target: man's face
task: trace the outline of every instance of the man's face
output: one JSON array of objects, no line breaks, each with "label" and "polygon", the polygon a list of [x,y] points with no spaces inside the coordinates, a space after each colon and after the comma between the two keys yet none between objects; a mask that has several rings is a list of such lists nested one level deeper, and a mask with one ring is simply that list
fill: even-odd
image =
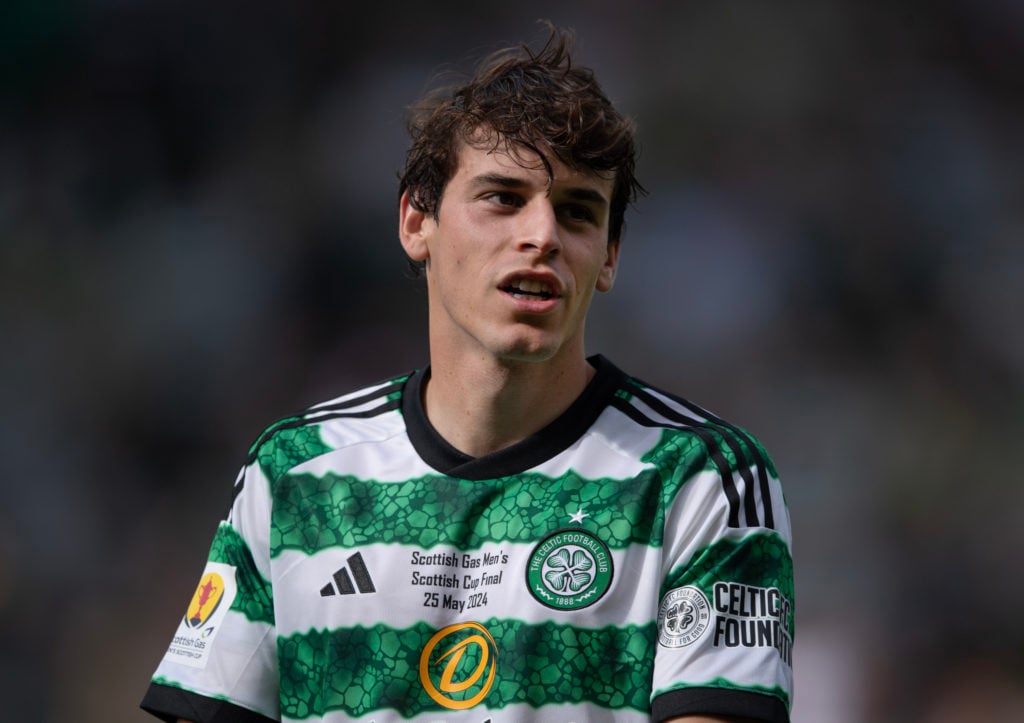
[{"label": "man's face", "polygon": [[458,168],[444,190],[436,219],[414,209],[403,197],[400,236],[411,259],[426,262],[432,349],[447,353],[491,356],[506,361],[545,361],[560,355],[583,355],[583,325],[594,291],[611,289],[618,258],[618,242],[608,242],[608,220],[613,178],[573,170],[551,158],[552,180],[535,154],[521,149],[521,158],[515,160],[503,151],[464,145],[460,151]]}]

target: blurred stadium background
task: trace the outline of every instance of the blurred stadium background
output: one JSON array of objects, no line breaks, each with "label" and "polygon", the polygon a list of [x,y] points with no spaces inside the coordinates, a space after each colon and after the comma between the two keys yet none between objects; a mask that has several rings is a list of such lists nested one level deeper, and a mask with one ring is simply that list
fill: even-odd
[{"label": "blurred stadium background", "polygon": [[24,723],[144,721],[136,705],[190,595],[246,447],[268,421],[305,405],[425,362],[424,291],[408,277],[396,234],[395,178],[404,154],[403,112],[434,74],[466,65],[498,44],[542,38],[539,16],[576,29],[580,62],[594,67],[612,99],[639,123],[641,179],[650,191],[628,220],[619,285],[591,313],[590,344],[633,373],[676,391],[749,428],[764,440],[782,473],[795,528],[797,582],[796,723],[1024,720],[1024,491],[1020,443],[1024,428],[1024,5],[1016,0],[752,2],[392,3],[7,0],[0,9],[0,481],[0,718]]}]

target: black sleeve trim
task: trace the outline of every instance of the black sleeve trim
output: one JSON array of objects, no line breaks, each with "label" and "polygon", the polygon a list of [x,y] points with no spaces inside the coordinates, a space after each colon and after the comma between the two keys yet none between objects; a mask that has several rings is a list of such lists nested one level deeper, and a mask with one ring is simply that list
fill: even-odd
[{"label": "black sleeve trim", "polygon": [[652,709],[652,722],[657,723],[679,716],[688,715],[711,715],[744,717],[774,723],[789,723],[788,710],[781,700],[770,695],[750,692],[708,687],[709,688],[688,688],[671,691],[654,698]]},{"label": "black sleeve trim", "polygon": [[272,719],[224,700],[210,698],[177,688],[153,683],[149,688],[140,706],[145,711],[168,723],[175,723],[179,718],[197,723],[275,723]]}]

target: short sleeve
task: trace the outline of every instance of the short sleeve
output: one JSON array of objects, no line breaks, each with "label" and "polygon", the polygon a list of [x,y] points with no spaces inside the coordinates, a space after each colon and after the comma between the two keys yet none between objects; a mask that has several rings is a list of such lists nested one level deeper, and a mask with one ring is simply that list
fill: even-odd
[{"label": "short sleeve", "polygon": [[731,436],[732,445],[710,453],[706,467],[686,480],[676,480],[679,489],[666,516],[664,578],[660,597],[651,715],[655,722],[686,714],[732,716],[783,723],[788,722],[793,689],[794,587],[789,517],[775,469],[759,444],[749,436]]},{"label": "short sleeve", "polygon": [[259,464],[252,464],[242,469],[236,482],[230,512],[217,528],[206,564],[166,652],[156,670],[140,707],[167,722],[182,718],[199,722],[261,723],[279,719],[278,680],[273,602],[269,565],[269,534],[270,502],[269,485]]}]

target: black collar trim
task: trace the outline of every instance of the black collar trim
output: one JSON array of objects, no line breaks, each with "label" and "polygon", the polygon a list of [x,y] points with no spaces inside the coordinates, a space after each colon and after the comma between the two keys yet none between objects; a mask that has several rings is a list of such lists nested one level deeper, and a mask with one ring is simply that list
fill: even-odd
[{"label": "black collar trim", "polygon": [[626,375],[601,355],[588,358],[589,363],[596,368],[596,374],[581,394],[563,414],[538,432],[510,447],[479,458],[472,457],[454,448],[440,435],[426,417],[422,394],[424,381],[430,374],[429,368],[415,373],[407,381],[402,397],[402,411],[410,439],[416,451],[427,464],[446,475],[468,480],[493,479],[517,474],[538,465],[562,452],[578,440],[592,425],[626,381]]}]

